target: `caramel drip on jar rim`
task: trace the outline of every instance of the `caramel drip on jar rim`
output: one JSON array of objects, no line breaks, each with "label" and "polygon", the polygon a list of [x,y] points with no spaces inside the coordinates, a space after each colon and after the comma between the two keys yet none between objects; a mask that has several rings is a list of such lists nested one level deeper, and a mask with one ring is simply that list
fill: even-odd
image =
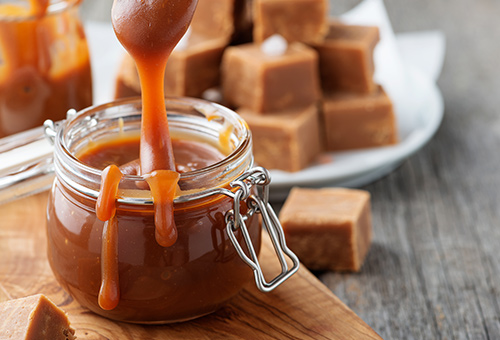
[{"label": "caramel drip on jar rim", "polygon": [[99,220],[103,221],[107,221],[114,216],[116,211],[116,207],[115,203],[118,190],[119,183],[123,175],[119,168],[115,165],[111,165],[102,170],[101,181],[101,188],[96,204],[96,215]]},{"label": "caramel drip on jar rim", "polygon": [[177,231],[174,220],[173,202],[176,192],[177,184],[180,178],[180,174],[177,172],[169,170],[158,170],[152,172],[152,173],[144,176],[149,185],[154,200],[155,218],[155,236],[157,243],[164,247],[170,247],[177,241]]},{"label": "caramel drip on jar rim", "polygon": [[116,217],[116,198],[120,181],[123,175],[116,165],[110,165],[102,171],[101,189],[96,204],[96,216],[101,220],[105,222],[102,233],[101,266],[101,284],[98,301],[100,307],[106,310],[114,309],[118,305],[120,296],[118,262],[118,227]]},{"label": "caramel drip on jar rim", "polygon": [[[225,120],[219,133],[219,143],[221,148],[226,154],[230,154],[231,152],[231,140],[230,142],[231,135],[234,130],[234,127],[226,120]],[[214,113],[209,113],[205,112],[206,117],[208,121],[210,121],[215,120],[220,118],[220,116]]]},{"label": "caramel drip on jar rim", "polygon": [[99,306],[105,310],[112,310],[118,305],[120,297],[120,290],[118,264],[118,224],[115,216],[106,221],[103,228],[101,258],[101,284],[98,299]]}]

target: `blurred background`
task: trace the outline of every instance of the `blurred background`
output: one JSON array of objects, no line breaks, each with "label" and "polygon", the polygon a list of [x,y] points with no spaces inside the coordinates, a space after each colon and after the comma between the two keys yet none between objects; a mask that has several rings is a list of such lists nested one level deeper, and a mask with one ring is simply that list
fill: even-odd
[{"label": "blurred background", "polygon": [[[444,65],[438,84],[444,96],[446,112],[453,112],[454,116],[460,116],[473,126],[480,123],[476,121],[470,121],[478,109],[485,108],[485,118],[496,119],[498,101],[491,97],[491,89],[499,88],[500,78],[496,76],[500,54],[500,49],[497,42],[500,35],[500,25],[494,25],[500,12],[500,2],[488,0],[478,0],[474,1],[458,0],[451,2],[444,0],[429,0],[409,1],[385,0],[384,2],[395,33],[432,30],[440,30],[446,35],[446,53]],[[83,20],[110,21],[110,13],[112,0],[85,0],[82,6]],[[360,0],[330,0],[330,11],[333,17],[339,15],[351,9],[361,2]],[[446,114],[440,133],[452,133],[455,120]],[[456,142],[460,143],[459,136]],[[487,120],[486,124],[492,123]]]}]

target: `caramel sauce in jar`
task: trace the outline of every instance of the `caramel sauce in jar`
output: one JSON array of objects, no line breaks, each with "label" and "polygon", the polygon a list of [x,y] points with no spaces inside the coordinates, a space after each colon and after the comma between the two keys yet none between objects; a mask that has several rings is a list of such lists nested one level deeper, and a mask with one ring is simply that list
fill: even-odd
[{"label": "caramel sauce in jar", "polygon": [[[56,178],[49,198],[47,218],[49,262],[59,283],[78,302],[96,313],[115,320],[139,323],[164,323],[188,320],[213,312],[232,298],[247,284],[253,281],[253,270],[242,261],[226,232],[225,214],[233,208],[233,200],[224,194],[202,195],[214,189],[222,188],[235,191],[228,184],[253,166],[251,135],[246,124],[233,112],[217,105],[198,100],[184,98],[166,100],[174,155],[176,160],[176,171],[180,173],[179,188],[174,200],[174,216],[178,234],[176,242],[168,247],[160,246],[155,237],[155,215],[151,192],[144,179],[134,174],[134,166],[126,168],[139,157],[141,101],[129,99],[85,110],[64,125],[55,140],[55,158]],[[116,197],[114,217],[105,223],[97,218],[95,206],[100,189],[102,170],[111,163],[121,168],[124,174],[119,183]],[[104,235],[111,235],[107,252],[116,253],[109,265],[110,281],[117,279],[119,299],[113,308],[103,309],[98,300],[102,281],[103,243]],[[258,216],[251,216],[246,223],[254,247],[260,250],[261,230]],[[236,238],[246,251],[241,232],[236,230]],[[229,144],[221,146],[220,132],[227,134],[223,139]],[[243,215],[247,209],[244,203],[240,207]],[[230,135],[226,126],[232,126]]]},{"label": "caramel sauce in jar", "polygon": [[90,60],[87,42],[78,11],[79,0],[30,0],[28,6],[20,1],[12,1],[0,4],[0,137],[2,137],[42,125],[46,119],[60,120],[65,118],[68,109],[82,109],[92,104],[92,85]]}]

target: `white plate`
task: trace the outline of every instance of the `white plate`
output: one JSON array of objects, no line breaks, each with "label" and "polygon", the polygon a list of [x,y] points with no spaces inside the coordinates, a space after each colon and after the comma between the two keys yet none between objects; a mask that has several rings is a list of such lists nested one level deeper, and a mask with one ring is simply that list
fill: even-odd
[{"label": "white plate", "polygon": [[326,157],[331,157],[332,161],[325,164],[315,165],[298,172],[290,173],[278,170],[271,170],[272,181],[271,188],[271,198],[275,200],[284,198],[292,186],[331,186],[358,187],[369,183],[393,171],[401,162],[424,146],[433,136],[441,123],[444,111],[444,105],[441,93],[433,81],[415,69],[410,69],[407,76],[408,84],[407,88],[409,93],[405,94],[405,98],[397,98],[398,102],[403,103],[396,114],[398,121],[399,134],[400,142],[393,146],[344,152],[328,153]]}]

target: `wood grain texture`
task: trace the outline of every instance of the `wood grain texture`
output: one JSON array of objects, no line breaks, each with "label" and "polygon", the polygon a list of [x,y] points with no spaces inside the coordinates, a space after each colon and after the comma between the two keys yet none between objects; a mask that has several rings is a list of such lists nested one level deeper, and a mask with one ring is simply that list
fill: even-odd
[{"label": "wood grain texture", "polygon": [[[214,314],[188,322],[162,326],[145,326],[114,322],[96,315],[84,309],[59,287],[51,271],[46,257],[45,210],[47,193],[38,195],[5,205],[0,207],[0,214],[2,221],[0,228],[0,298],[18,298],[42,292],[67,313],[79,339],[275,339],[382,339],[338,299],[305,268],[301,268],[298,273],[271,293],[264,294],[258,290],[253,282],[226,306]],[[266,235],[260,259],[264,270],[269,274],[277,269],[278,264],[273,254],[272,246]]]}]

